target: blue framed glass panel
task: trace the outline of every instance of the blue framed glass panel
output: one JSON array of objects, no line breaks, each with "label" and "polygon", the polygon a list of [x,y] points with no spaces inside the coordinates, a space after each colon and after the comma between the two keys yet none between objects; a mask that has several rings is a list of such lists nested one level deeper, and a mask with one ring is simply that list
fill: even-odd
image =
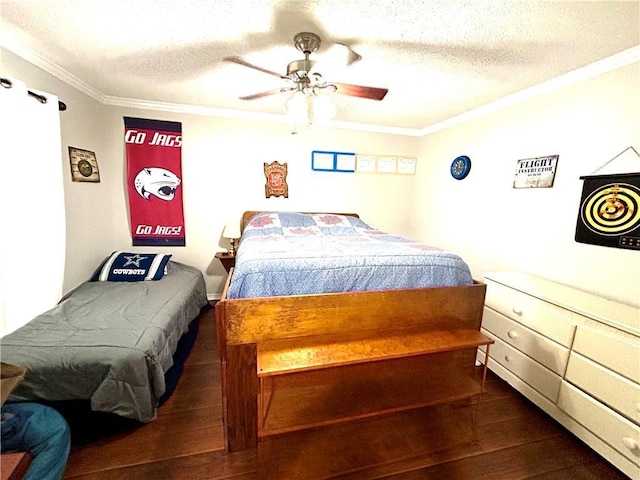
[{"label": "blue framed glass panel", "polygon": [[350,152],[312,151],[312,162],[311,166],[313,171],[342,172],[350,173],[355,172],[355,153]]}]

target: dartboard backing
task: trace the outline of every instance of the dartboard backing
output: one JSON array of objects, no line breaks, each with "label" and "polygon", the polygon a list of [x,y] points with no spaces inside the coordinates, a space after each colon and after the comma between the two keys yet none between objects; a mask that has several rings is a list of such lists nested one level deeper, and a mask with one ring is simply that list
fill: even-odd
[{"label": "dartboard backing", "polygon": [[577,223],[575,239],[577,242],[617,248],[640,250],[640,172],[631,174],[605,175],[581,177],[584,182]]}]

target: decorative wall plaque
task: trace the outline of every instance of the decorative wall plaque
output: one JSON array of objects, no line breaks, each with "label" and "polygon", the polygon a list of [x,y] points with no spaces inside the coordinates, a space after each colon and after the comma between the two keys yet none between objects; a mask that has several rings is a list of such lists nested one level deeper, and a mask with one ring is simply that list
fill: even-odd
[{"label": "decorative wall plaque", "polygon": [[72,179],[72,180],[78,182],[100,182],[100,178],[96,156],[94,152],[68,146]]},{"label": "decorative wall plaque", "polygon": [[513,184],[513,188],[549,188],[553,186],[559,155],[523,159],[517,161],[517,166]]},{"label": "decorative wall plaque", "polygon": [[272,196],[282,196],[288,199],[287,170],[287,163],[280,164],[279,162],[275,161],[270,164],[264,163],[264,174],[266,178],[265,191],[265,197],[268,198]]}]

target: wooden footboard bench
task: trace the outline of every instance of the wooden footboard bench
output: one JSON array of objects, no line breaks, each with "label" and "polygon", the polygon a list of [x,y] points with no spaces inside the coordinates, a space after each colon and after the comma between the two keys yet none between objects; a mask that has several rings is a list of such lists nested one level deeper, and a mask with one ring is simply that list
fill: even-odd
[{"label": "wooden footboard bench", "polygon": [[[326,356],[334,359],[351,338],[363,345],[386,344],[392,351],[377,358],[361,357],[359,361],[348,360],[341,370],[355,368],[354,372],[370,371],[387,362],[401,362],[401,370],[415,364],[417,358],[428,358],[423,367],[442,373],[450,370],[455,365],[472,369],[475,362],[476,346],[487,341],[479,334],[486,287],[480,281],[471,285],[455,287],[429,288],[241,299],[226,299],[226,287],[222,300],[216,304],[217,337],[222,369],[223,414],[227,451],[234,451],[256,447],[258,439],[260,377],[257,353],[262,352],[262,362],[266,358],[265,353],[280,341],[292,348],[316,342],[335,342]],[[384,342],[385,338],[412,334],[414,345],[423,345],[401,353],[400,343]],[[444,382],[449,381],[447,375],[435,375],[443,382],[430,385],[435,389],[444,388]],[[371,412],[378,411],[379,406],[370,406]],[[330,359],[326,366],[335,366]]]},{"label": "wooden footboard bench", "polygon": [[[479,346],[485,347],[485,363],[492,340],[476,330],[466,329],[432,331],[420,327],[386,331],[381,337],[378,331],[290,338],[257,343],[257,369],[259,381],[258,408],[258,453],[260,478],[312,478],[318,475],[332,475],[367,467],[360,458],[345,464],[344,457],[353,458],[353,450],[371,449],[380,440],[375,436],[373,442],[352,441],[348,436],[331,434],[333,428],[357,422],[361,431],[368,421],[418,409],[457,402],[477,400],[484,391],[486,363],[481,378],[476,377],[467,362],[456,361],[460,353],[476,351]],[[295,455],[303,468],[291,468],[291,463],[281,459],[291,457],[292,449],[304,442],[312,442],[322,428],[334,439],[328,449],[315,444],[311,455],[300,451]],[[471,431],[475,432],[476,408],[471,416]]]}]

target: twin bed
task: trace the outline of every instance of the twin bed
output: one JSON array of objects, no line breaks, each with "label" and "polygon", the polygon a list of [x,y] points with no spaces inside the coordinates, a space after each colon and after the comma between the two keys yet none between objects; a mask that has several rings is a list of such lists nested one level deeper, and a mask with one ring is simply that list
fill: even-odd
[{"label": "twin bed", "polygon": [[[321,338],[328,335],[357,335],[363,332],[370,338],[383,338],[391,331],[402,329],[452,333],[464,329],[480,330],[486,285],[473,280],[468,267],[458,255],[379,231],[363,222],[354,214],[302,214],[287,212],[245,212],[242,221],[242,235],[234,267],[229,274],[222,298],[216,305],[217,338],[222,367],[223,410],[227,450],[233,451],[256,447],[258,415],[256,398],[258,394],[257,353],[260,345],[277,339]],[[469,350],[461,361],[459,355],[455,360],[473,367],[475,352]]]},{"label": "twin bed", "polygon": [[[175,360],[182,357],[179,348],[189,349],[197,332],[197,318],[207,302],[204,278],[198,269],[169,260],[170,255],[145,255],[116,252],[105,261],[93,280],[82,284],[52,309],[36,317],[24,326],[0,339],[2,361],[27,368],[27,374],[11,395],[10,401],[39,401],[56,405],[77,401],[88,401],[92,411],[112,413],[124,418],[145,422],[155,420],[158,406],[173,388],[180,367]],[[139,273],[144,278],[125,278]],[[120,258],[124,263],[117,264],[116,258]]]}]

